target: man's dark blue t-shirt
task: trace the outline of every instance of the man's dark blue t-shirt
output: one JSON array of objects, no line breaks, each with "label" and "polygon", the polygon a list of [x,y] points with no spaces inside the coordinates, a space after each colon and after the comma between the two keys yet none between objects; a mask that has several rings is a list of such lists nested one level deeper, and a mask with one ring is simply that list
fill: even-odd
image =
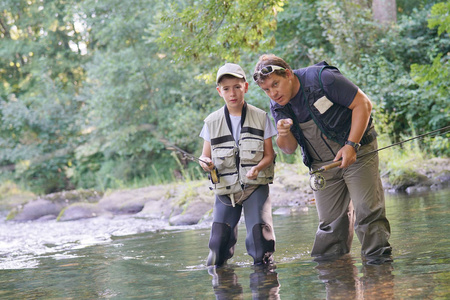
[{"label": "man's dark blue t-shirt", "polygon": [[[336,69],[324,69],[321,77],[325,94],[329,96],[329,100],[337,104],[347,107],[351,104],[358,90],[358,87],[344,76]],[[290,102],[299,122],[303,123],[312,119],[305,104],[305,100],[302,91],[301,87],[295,97],[290,100]],[[303,68],[293,71],[299,78],[302,78],[307,68]],[[277,122],[278,120],[274,114],[272,109],[272,115]]]}]

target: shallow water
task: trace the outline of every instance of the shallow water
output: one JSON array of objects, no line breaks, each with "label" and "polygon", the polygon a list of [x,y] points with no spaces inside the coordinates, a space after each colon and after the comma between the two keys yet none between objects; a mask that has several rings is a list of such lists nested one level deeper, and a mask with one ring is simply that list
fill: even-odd
[{"label": "shallow water", "polygon": [[142,217],[121,216],[110,219],[97,218],[88,220],[59,223],[54,221],[21,223],[0,222],[0,299],[240,299],[450,299],[450,240],[449,235],[450,189],[423,195],[387,196],[386,205],[392,231],[393,263],[375,266],[365,265],[361,262],[359,241],[355,238],[351,253],[334,262],[319,264],[313,261],[309,255],[317,225],[317,215],[314,205],[305,211],[289,216],[274,216],[277,245],[274,268],[258,268],[251,265],[251,259],[245,252],[245,226],[241,224],[236,253],[227,266],[214,273],[208,270],[204,264],[208,253],[209,224],[192,227],[178,227],[167,230],[165,222],[152,222]]}]

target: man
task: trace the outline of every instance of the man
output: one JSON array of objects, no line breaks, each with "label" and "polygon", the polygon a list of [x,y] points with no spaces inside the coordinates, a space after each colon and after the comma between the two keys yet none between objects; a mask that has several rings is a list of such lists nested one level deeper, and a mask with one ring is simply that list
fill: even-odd
[{"label": "man", "polygon": [[320,258],[336,257],[350,252],[354,228],[362,245],[361,252],[366,261],[378,263],[389,260],[392,249],[388,241],[390,234],[390,226],[385,214],[384,194],[378,169],[378,157],[377,152],[357,159],[357,156],[377,149],[376,133],[373,127],[371,115],[372,105],[368,97],[355,85],[341,74],[337,68],[329,66],[324,62],[305,68],[294,70],[282,59],[271,54],[261,56],[255,68],[253,77],[255,81],[271,99],[270,108],[278,129],[277,144],[282,151],[288,154],[294,153],[298,145],[301,146],[304,164],[314,170],[331,162],[341,160],[340,167],[323,172],[327,185],[323,190],[314,191],[319,218],[319,225],[311,255]]}]

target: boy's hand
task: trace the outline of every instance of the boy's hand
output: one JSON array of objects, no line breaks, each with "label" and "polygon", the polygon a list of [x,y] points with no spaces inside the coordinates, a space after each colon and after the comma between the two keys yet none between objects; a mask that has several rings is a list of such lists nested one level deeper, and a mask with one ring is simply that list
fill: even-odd
[{"label": "boy's hand", "polygon": [[[211,159],[211,158],[205,156],[201,156],[200,158],[203,162],[200,161],[199,162],[200,165],[205,172],[211,172],[211,171],[214,167],[214,165]],[[204,163],[205,162],[209,163],[208,164]]]},{"label": "boy's hand", "polygon": [[289,134],[291,126],[293,125],[293,120],[289,118],[285,119],[280,119],[277,123],[277,127],[278,135],[281,136],[286,136]]},{"label": "boy's hand", "polygon": [[257,179],[258,173],[259,175],[259,169],[258,171],[256,167],[252,167],[247,173],[246,175],[248,179],[253,180]]}]

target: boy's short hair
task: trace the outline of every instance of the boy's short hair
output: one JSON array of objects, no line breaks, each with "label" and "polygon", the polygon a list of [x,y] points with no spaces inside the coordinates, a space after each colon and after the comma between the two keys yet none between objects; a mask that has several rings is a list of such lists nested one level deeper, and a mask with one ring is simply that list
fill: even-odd
[{"label": "boy's short hair", "polygon": [[239,65],[231,63],[226,63],[226,64],[219,68],[216,78],[216,84],[218,85],[225,75],[230,75],[230,76],[246,80],[246,76],[244,71]]}]

